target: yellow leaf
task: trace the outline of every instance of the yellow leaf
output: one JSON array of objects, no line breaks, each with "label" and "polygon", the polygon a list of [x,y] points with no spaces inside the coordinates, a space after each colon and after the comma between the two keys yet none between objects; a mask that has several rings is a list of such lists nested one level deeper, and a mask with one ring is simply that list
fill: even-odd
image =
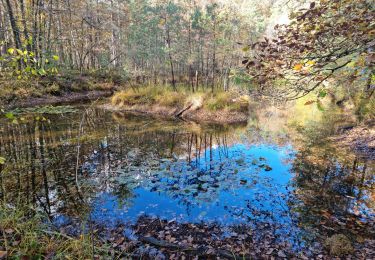
[{"label": "yellow leaf", "polygon": [[0,165],[3,164],[5,164],[6,160],[4,157],[0,157]]},{"label": "yellow leaf", "polygon": [[314,64],[317,62],[314,61],[309,61],[306,63],[310,66],[316,65]]},{"label": "yellow leaf", "polygon": [[303,65],[301,64],[296,64],[293,69],[296,71],[300,71],[303,67]]},{"label": "yellow leaf", "polygon": [[246,46],[242,48],[242,51],[245,52],[249,51],[250,47],[248,46]]}]

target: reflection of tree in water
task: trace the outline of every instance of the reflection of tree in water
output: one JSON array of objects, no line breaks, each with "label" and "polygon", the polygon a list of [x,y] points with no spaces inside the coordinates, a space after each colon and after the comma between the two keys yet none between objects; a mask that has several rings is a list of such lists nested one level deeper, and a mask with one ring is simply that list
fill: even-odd
[{"label": "reflection of tree in water", "polygon": [[[227,160],[227,138],[226,134],[212,133],[206,133],[198,134],[184,131],[180,132],[175,131],[169,134],[163,133],[148,133],[139,139],[143,141],[159,140],[149,148],[144,145],[140,145],[141,149],[132,149],[121,160],[116,171],[119,175],[112,186],[116,193],[121,193],[120,186],[127,189],[133,188],[146,185],[151,191],[168,193],[173,198],[180,198],[182,203],[188,204],[192,201],[192,197],[200,196],[206,200],[215,199],[215,190],[219,189],[225,179],[229,180],[231,176],[233,181],[226,184],[230,185],[235,179],[239,183],[238,179],[233,174],[238,166],[233,161]],[[213,149],[219,154],[219,160],[213,161]],[[199,167],[204,166],[204,169]]]},{"label": "reflection of tree in water", "polygon": [[[114,195],[120,207],[125,206],[130,207],[134,201],[137,187],[143,187],[152,191],[165,193],[187,207],[187,211],[200,203],[209,203],[218,199],[220,192],[224,191],[229,193],[241,189],[251,190],[255,185],[272,186],[263,176],[263,184],[259,179],[259,165],[253,164],[255,158],[244,157],[240,154],[235,156],[231,154],[232,145],[242,142],[240,134],[243,132],[232,128],[195,125],[172,121],[168,122],[129,116],[125,122],[116,122],[109,118],[113,114],[94,109],[88,109],[81,113],[66,115],[59,118],[50,117],[51,122],[30,120],[27,124],[11,125],[1,125],[1,152],[12,162],[8,164],[4,181],[6,190],[9,196],[19,194],[22,201],[36,204],[50,214],[66,214],[76,216],[82,214],[81,209],[103,192]],[[78,144],[80,148],[78,177],[81,190],[75,184],[75,166]],[[234,215],[244,209],[233,209],[228,207],[226,211]],[[85,114],[80,135],[79,128],[83,113]],[[259,195],[258,200],[270,200]],[[262,210],[257,211],[249,214],[254,216]],[[247,176],[240,176],[245,171]],[[250,202],[252,206],[256,207],[254,202]]]},{"label": "reflection of tree in water", "polygon": [[373,196],[374,188],[374,164],[364,159],[349,153],[342,155],[336,150],[331,148],[329,143],[319,142],[319,145],[312,145],[297,154],[296,159],[293,164],[296,175],[295,180],[295,195],[296,201],[292,202],[294,212],[298,213],[298,218],[300,225],[307,229],[317,229],[321,234],[341,232],[356,234],[359,233],[366,234],[374,224],[373,220],[375,216]]},{"label": "reflection of tree in water", "polygon": [[13,124],[8,124],[1,127],[1,134],[0,141],[1,152],[7,159],[6,169],[2,176],[4,189],[1,194],[5,199],[17,198],[17,203],[24,204],[36,204],[43,208],[45,212],[49,215],[64,206],[64,203],[71,205],[70,209],[73,210],[81,205],[80,195],[74,185],[72,185],[72,176],[67,170],[63,171],[59,169],[72,169],[71,163],[73,160],[72,148],[65,144],[63,149],[60,144],[63,133],[59,136],[54,134],[59,131],[58,127],[43,121],[36,121],[32,120],[27,123],[17,125]]},{"label": "reflection of tree in water", "polygon": [[[67,213],[71,215],[79,215],[86,199],[91,197],[98,192],[107,190],[116,194],[123,202],[133,197],[132,191],[134,186],[124,185],[113,185],[111,178],[117,175],[118,166],[133,166],[141,169],[144,162],[148,164],[162,157],[176,157],[188,154],[187,150],[195,142],[191,136],[190,128],[174,121],[169,122],[132,116],[127,116],[125,122],[117,122],[111,119],[112,114],[99,109],[86,108],[78,113],[59,115],[44,115],[52,121],[43,120],[41,115],[24,115],[26,120],[17,124],[12,124],[3,120],[0,126],[0,152],[7,160],[6,168],[2,169],[0,197],[8,199],[17,198],[18,203],[37,205],[47,213],[51,215],[58,213]],[[78,172],[81,190],[75,185],[75,174],[77,150],[78,145],[80,147]],[[137,149],[141,150],[138,157],[133,159],[130,155]],[[83,117],[81,131],[78,130]],[[190,155],[194,157],[192,149]]]},{"label": "reflection of tree in water", "polygon": [[[92,192],[92,188],[84,185],[80,191],[75,182],[75,173],[77,150],[78,144],[80,148],[79,164],[94,151],[100,150],[102,159],[101,164],[105,165],[111,162],[106,160],[108,153],[103,147],[103,141],[110,129],[106,122],[107,116],[102,110],[90,109],[85,109],[82,113],[58,115],[35,115],[29,114],[22,116],[26,119],[18,124],[13,124],[2,121],[0,127],[0,153],[7,158],[7,163],[2,176],[4,190],[0,190],[0,195],[13,202],[15,201],[20,204],[35,205],[43,210],[49,215],[59,214],[82,215],[82,209],[86,207],[85,197]],[[79,134],[79,126],[83,114],[85,115],[81,134]],[[80,180],[86,177],[80,166],[79,173]]]}]

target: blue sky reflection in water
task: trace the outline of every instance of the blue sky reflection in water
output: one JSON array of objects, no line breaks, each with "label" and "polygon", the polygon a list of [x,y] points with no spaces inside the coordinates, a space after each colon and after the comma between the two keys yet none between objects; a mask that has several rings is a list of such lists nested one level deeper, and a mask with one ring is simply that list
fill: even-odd
[{"label": "blue sky reflection in water", "polygon": [[[138,182],[132,191],[133,196],[124,202],[113,193],[105,192],[99,194],[93,204],[92,218],[96,221],[114,225],[119,223],[134,222],[142,214],[170,220],[175,219],[182,222],[198,222],[202,221],[211,222],[215,221],[223,225],[229,225],[247,223],[251,220],[268,222],[280,227],[280,231],[292,225],[292,221],[289,214],[288,197],[291,190],[289,186],[292,177],[290,162],[294,156],[294,152],[291,146],[280,147],[266,144],[254,145],[248,145],[244,142],[231,145],[225,147],[217,146],[203,151],[201,155],[191,158],[190,162],[185,159],[177,159],[173,160],[161,159],[158,167],[150,172],[148,176],[137,176]],[[119,177],[121,182],[121,176],[130,176],[123,172]]]},{"label": "blue sky reflection in water", "polygon": [[[310,123],[303,127],[282,126],[285,119],[276,124],[277,120],[259,117],[259,121],[249,122],[248,126],[214,126],[200,125],[188,122],[159,120],[124,114],[118,114],[96,109],[86,109],[87,119],[80,140],[80,161],[78,175],[81,192],[76,187],[75,163],[77,159],[77,136],[81,117],[80,113],[57,116],[47,116],[50,121],[31,121],[24,124],[1,123],[0,128],[3,144],[0,148],[8,159],[17,155],[17,160],[10,160],[3,178],[3,187],[9,192],[8,197],[19,197],[24,201],[35,202],[35,207],[49,215],[57,226],[69,225],[76,220],[92,220],[109,229],[119,223],[135,222],[140,215],[144,214],[169,220],[175,219],[181,222],[218,222],[229,230],[231,225],[243,224],[261,240],[270,233],[295,245],[307,245],[318,237],[329,237],[333,229],[352,236],[373,236],[374,204],[374,161],[349,150],[336,147],[327,135],[339,127],[332,123],[332,117],[327,117],[327,121]],[[343,120],[335,115],[338,121]],[[49,160],[43,163],[48,156]]]}]

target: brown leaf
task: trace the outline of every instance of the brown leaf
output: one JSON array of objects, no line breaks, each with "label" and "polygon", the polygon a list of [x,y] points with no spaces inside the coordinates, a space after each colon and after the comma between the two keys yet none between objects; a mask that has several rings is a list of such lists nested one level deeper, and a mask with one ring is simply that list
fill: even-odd
[{"label": "brown leaf", "polygon": [[281,250],[279,251],[278,252],[278,256],[284,258],[286,258],[287,257],[285,253]]},{"label": "brown leaf", "polygon": [[309,101],[308,101],[303,105],[307,106],[305,105],[310,105],[316,102],[315,100],[311,100]]},{"label": "brown leaf", "polygon": [[209,248],[206,253],[206,254],[211,255],[209,254],[214,254],[215,252],[216,251],[212,248]]},{"label": "brown leaf", "polygon": [[0,259],[5,259],[7,256],[7,251],[0,251]]},{"label": "brown leaf", "polygon": [[116,244],[121,245],[124,241],[125,239],[126,238],[122,237],[116,240]]}]

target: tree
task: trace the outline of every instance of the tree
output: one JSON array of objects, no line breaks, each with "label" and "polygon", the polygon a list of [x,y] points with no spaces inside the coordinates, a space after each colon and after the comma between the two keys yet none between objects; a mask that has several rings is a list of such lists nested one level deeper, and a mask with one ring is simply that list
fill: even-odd
[{"label": "tree", "polygon": [[375,58],[374,51],[374,36],[375,32],[374,13],[370,1],[364,0],[335,0],[329,1],[321,0],[317,3],[313,1],[309,6],[290,15],[291,22],[286,25],[275,25],[276,36],[272,39],[267,38],[251,45],[250,55],[243,62],[252,78],[253,82],[259,86],[259,90],[264,94],[279,98],[298,99],[319,88],[319,97],[327,94],[325,87],[329,79],[336,79],[339,85],[339,78],[345,79],[345,84],[361,81],[365,81],[366,89],[371,89],[371,79],[375,73],[373,67]]},{"label": "tree", "polygon": [[[82,74],[100,71],[105,73],[112,72],[133,80],[135,84],[171,85],[175,88],[180,84],[195,90],[198,86],[212,89],[229,88],[229,72],[241,62],[242,55],[236,42],[247,42],[249,34],[254,41],[265,31],[273,0],[267,0],[266,11],[258,13],[258,9],[252,9],[257,0],[244,1],[152,0],[116,0],[104,1],[96,0],[84,1],[62,0],[1,0],[0,5],[0,56],[8,55],[6,51],[10,48],[33,53],[33,66],[35,70],[48,69],[50,57],[57,54],[60,58],[57,65],[60,71],[77,71]],[[0,62],[1,69],[10,63]],[[246,10],[252,10],[249,14]]]}]

